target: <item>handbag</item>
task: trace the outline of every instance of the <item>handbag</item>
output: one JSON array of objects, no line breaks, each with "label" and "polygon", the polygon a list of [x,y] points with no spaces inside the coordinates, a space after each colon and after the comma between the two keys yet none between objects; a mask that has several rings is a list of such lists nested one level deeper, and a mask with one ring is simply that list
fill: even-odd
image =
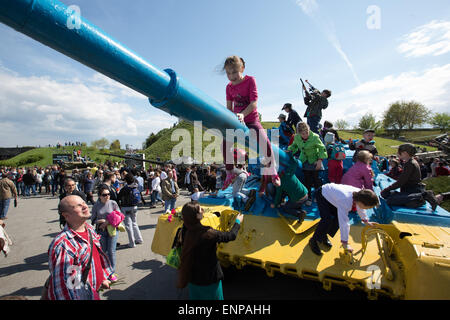
[{"label": "handbag", "polygon": [[[82,273],[80,285],[74,289],[79,300],[93,300],[94,296],[92,289],[92,287],[89,282],[88,279],[89,272],[91,268],[92,262],[93,246],[93,242],[92,235],[89,229],[88,233],[90,240],[90,246],[91,250],[88,263],[85,269]],[[48,294],[49,284],[51,276],[49,276],[46,280],[44,287],[42,291],[40,300],[48,300]]]},{"label": "handbag", "polygon": [[172,248],[166,258],[166,264],[176,269],[178,269],[181,261],[181,252],[182,248],[180,247],[176,247]]},{"label": "handbag", "polygon": [[182,241],[183,228],[179,228],[175,237],[175,239],[172,248],[166,258],[166,264],[176,269],[178,269],[180,265],[181,261]]}]

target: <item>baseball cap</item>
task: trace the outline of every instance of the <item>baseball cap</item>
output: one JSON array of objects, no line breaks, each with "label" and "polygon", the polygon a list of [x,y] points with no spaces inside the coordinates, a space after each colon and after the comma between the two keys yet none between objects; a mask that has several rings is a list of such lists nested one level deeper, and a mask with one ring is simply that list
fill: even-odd
[{"label": "baseball cap", "polygon": [[283,107],[282,108],[283,111],[285,109],[288,108],[292,109],[292,104],[290,103],[285,103]]}]

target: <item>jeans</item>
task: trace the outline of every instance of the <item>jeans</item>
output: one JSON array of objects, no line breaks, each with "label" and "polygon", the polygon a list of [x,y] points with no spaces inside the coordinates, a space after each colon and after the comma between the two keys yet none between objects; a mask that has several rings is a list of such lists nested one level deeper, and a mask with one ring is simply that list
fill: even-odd
[{"label": "jeans", "polygon": [[54,196],[58,189],[58,182],[56,181],[52,181],[52,195]]},{"label": "jeans", "polygon": [[2,219],[6,217],[7,213],[9,208],[10,202],[11,199],[3,199],[5,200],[0,200],[0,219]]},{"label": "jeans", "polygon": [[25,194],[25,186],[23,181],[19,182],[17,182],[17,190],[20,195],[24,196]]},{"label": "jeans", "polygon": [[310,116],[312,117],[307,117],[307,123],[309,126],[311,131],[312,131],[317,134],[319,134],[319,125],[321,118],[322,117],[316,116]]},{"label": "jeans", "polygon": [[155,190],[156,191],[152,191],[151,196],[151,205],[155,205],[156,203],[156,201],[158,201],[162,203],[162,198],[161,200],[160,194],[159,192]]},{"label": "jeans", "polygon": [[107,255],[111,265],[113,272],[115,272],[116,260],[116,250],[118,235],[118,231],[117,231],[115,236],[111,237],[106,229],[104,230],[99,230],[98,233],[101,236],[100,241],[101,247],[103,252]]},{"label": "jeans", "polygon": [[167,212],[167,210],[172,211],[170,210],[175,209],[176,199],[177,198],[171,198],[173,199],[166,200],[165,203],[165,212]]},{"label": "jeans", "polygon": [[26,185],[25,188],[25,194],[26,196],[30,196],[30,188],[33,193],[33,195],[34,195],[38,194],[36,192],[36,185],[32,184],[34,185]]},{"label": "jeans", "polygon": [[144,242],[138,226],[136,217],[137,209],[136,207],[123,207],[122,210],[125,216],[124,222],[126,230],[128,235],[129,241],[129,246],[131,247],[135,247],[135,241],[140,243]]}]

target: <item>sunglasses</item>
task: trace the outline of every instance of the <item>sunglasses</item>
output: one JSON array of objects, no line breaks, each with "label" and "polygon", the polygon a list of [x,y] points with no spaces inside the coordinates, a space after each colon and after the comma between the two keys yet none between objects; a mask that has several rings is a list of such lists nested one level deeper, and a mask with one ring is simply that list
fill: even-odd
[{"label": "sunglasses", "polygon": [[101,196],[106,197],[106,196],[110,196],[110,193],[104,193],[106,194],[101,194]]}]

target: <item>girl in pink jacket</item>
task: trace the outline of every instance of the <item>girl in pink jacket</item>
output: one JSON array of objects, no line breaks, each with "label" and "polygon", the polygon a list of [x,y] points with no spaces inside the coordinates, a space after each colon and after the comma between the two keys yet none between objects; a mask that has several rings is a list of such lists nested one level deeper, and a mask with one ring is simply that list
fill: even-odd
[{"label": "girl in pink jacket", "polygon": [[372,154],[365,150],[358,152],[357,158],[357,162],[343,175],[341,183],[347,185],[353,186],[362,189],[368,189],[373,190],[373,172],[370,166],[372,159]]}]

